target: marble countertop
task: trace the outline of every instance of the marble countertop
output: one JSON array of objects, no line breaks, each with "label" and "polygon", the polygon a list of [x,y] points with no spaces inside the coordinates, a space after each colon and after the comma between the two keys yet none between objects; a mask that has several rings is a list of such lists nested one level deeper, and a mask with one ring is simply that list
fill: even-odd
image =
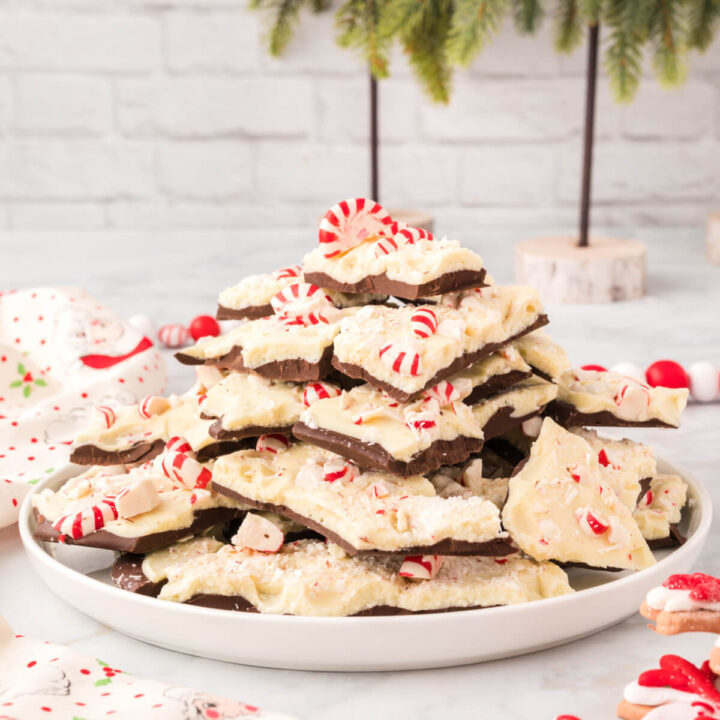
[{"label": "marble countertop", "polygon": [[[399,720],[436,720],[440,718],[551,718],[566,712],[590,720],[611,719],[625,684],[667,652],[682,654],[698,662],[706,657],[713,640],[702,634],[666,638],[652,634],[638,615],[606,631],[562,647],[527,656],[466,667],[427,671],[355,674],[316,673],[262,669],[200,659],[150,646],[114,632],[77,612],[49,593],[27,565],[15,527],[0,531],[0,611],[18,632],[78,647],[132,673],[193,686],[313,720],[384,718]],[[0,288],[46,284],[79,284],[123,314],[146,313],[159,322],[188,322],[195,314],[214,311],[217,292],[244,275],[296,262],[312,241],[311,233],[206,233],[5,235],[3,241]],[[649,243],[648,296],[640,301],[601,306],[548,306],[551,334],[566,346],[575,364],[632,361],[644,366],[665,356],[687,363],[704,359],[720,364],[720,269],[705,262],[700,233],[653,232],[641,238]],[[720,502],[720,404],[690,406],[679,431],[648,430],[626,433],[652,445],[667,459],[684,465],[707,485],[716,503]],[[522,238],[498,236],[466,244],[478,250],[499,283],[512,281],[512,242]],[[720,523],[716,523],[697,569],[720,574]],[[183,390],[191,381],[191,371],[168,359],[170,390]]]}]

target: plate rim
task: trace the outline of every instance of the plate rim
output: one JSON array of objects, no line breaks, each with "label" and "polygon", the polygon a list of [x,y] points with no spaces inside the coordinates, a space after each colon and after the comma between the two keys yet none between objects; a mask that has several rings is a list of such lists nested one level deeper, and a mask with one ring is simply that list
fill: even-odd
[{"label": "plate rim", "polygon": [[[655,564],[640,571],[629,573],[608,582],[561,596],[497,607],[458,610],[451,614],[455,617],[473,618],[480,613],[485,617],[501,614],[502,618],[511,620],[514,613],[522,613],[528,606],[541,604],[544,608],[573,602],[576,597],[597,597],[617,591],[624,585],[630,584],[645,572],[658,569],[672,557],[676,559],[693,554],[697,545],[704,546],[712,523],[713,513],[712,499],[705,485],[692,473],[658,455],[659,474],[676,474],[682,477],[696,496],[701,515],[697,527],[685,544],[673,550]],[[138,603],[142,606],[158,608],[158,599],[129,592],[98,580],[70,567],[55,559],[42,545],[44,541],[37,540],[31,535],[34,516],[32,509],[32,496],[59,482],[57,478],[49,477],[36,485],[24,498],[19,514],[18,525],[24,549],[31,561],[35,560],[55,574],[60,574],[72,583],[129,603]],[[264,613],[230,612],[223,610],[166,601],[166,606],[172,607],[174,612],[197,618],[207,617],[232,616],[243,622],[262,623],[284,627],[301,623],[324,625],[347,625],[348,621],[376,625],[419,624],[428,625],[442,621],[449,613],[435,612],[387,616],[298,616]]]}]

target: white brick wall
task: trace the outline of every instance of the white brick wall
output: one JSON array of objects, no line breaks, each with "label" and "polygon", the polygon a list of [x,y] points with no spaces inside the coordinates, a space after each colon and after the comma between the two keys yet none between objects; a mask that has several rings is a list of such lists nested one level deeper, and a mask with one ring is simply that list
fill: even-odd
[{"label": "white brick wall", "polygon": [[[326,207],[342,197],[368,192],[367,79],[355,56],[334,46],[331,17],[307,17],[286,57],[272,60],[264,51],[260,18],[245,9],[246,0],[0,0],[0,229],[285,227],[312,224]],[[583,103],[584,48],[569,58],[554,55],[547,28],[538,39],[521,38],[507,28],[468,72],[459,74],[450,107],[432,105],[423,97],[398,52],[393,60],[393,79],[381,83],[381,196],[386,205],[432,209],[444,231],[457,232],[510,227],[536,232],[575,226]],[[689,82],[679,91],[667,92],[646,80],[634,104],[622,108],[613,104],[606,81],[600,84],[594,218],[596,227],[686,226],[703,224],[707,211],[720,208],[720,43],[702,57],[694,57]]]}]

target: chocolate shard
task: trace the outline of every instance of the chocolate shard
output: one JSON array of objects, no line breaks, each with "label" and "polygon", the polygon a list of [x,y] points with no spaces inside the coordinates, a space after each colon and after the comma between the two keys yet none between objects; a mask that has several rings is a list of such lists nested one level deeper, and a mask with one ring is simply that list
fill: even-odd
[{"label": "chocolate shard", "polygon": [[243,308],[237,309],[225,307],[219,304],[216,313],[216,319],[221,320],[254,320],[269,316],[274,313],[272,306],[269,303],[265,305],[253,306],[248,306]]},{"label": "chocolate shard", "polygon": [[304,273],[305,282],[314,284],[327,289],[354,294],[361,293],[372,293],[392,296],[406,300],[415,300],[419,298],[485,286],[484,280],[486,273],[484,268],[480,270],[461,270],[441,275],[425,283],[415,285],[388,278],[386,273],[366,277],[356,283],[343,283],[322,272],[309,272]]},{"label": "chocolate shard", "polygon": [[540,315],[533,323],[520,332],[502,342],[494,343],[489,343],[473,353],[467,353],[457,358],[447,366],[438,372],[418,391],[411,393],[404,392],[391,384],[374,377],[364,368],[356,364],[342,362],[336,357],[332,357],[332,365],[335,369],[352,378],[363,380],[384,391],[391,397],[399,402],[407,403],[420,396],[430,388],[484,358],[520,337],[527,334],[549,322],[547,315]]},{"label": "chocolate shard", "polygon": [[554,399],[548,406],[545,414],[550,417],[563,427],[592,426],[599,427],[636,427],[659,428],[671,428],[675,429],[675,425],[670,425],[657,419],[651,419],[644,421],[629,421],[619,418],[608,411],[603,411],[591,413],[585,413],[581,412],[571,404],[560,401]]},{"label": "chocolate shard", "polygon": [[406,462],[398,460],[389,454],[379,443],[365,443],[355,438],[321,428],[312,428],[299,421],[291,428],[294,436],[309,443],[336,453],[353,461],[362,467],[380,470],[403,476],[421,475],[445,465],[452,465],[460,463],[467,459],[471,454],[481,452],[483,441],[479,439],[461,436],[451,441],[438,440]]},{"label": "chocolate shard", "polygon": [[89,444],[79,446],[74,448],[70,456],[70,461],[80,465],[103,465],[129,464],[149,461],[161,453],[165,445],[165,440],[159,439],[152,442],[140,442],[124,450],[111,451]]},{"label": "chocolate shard", "polygon": [[522,416],[513,417],[514,408],[510,406],[500,407],[486,423],[483,427],[483,431],[486,441],[503,434],[509,430],[538,415],[542,412],[542,408]]},{"label": "chocolate shard", "polygon": [[111,580],[119,589],[150,597],[156,597],[166,581],[153,582],[142,572],[142,564],[145,556],[141,554],[123,553],[116,560],[111,569]]},{"label": "chocolate shard", "polygon": [[[123,537],[103,529],[80,538],[75,539],[65,536],[63,541],[68,544],[106,549],[127,553],[142,554],[162,548],[178,540],[200,532],[214,525],[228,522],[246,511],[234,508],[217,507],[203,509],[196,512],[192,524],[188,527],[154,533],[145,536]],[[48,542],[59,542],[60,535],[51,522],[35,509],[36,531],[32,534],[35,539]]]},{"label": "chocolate shard", "polygon": [[224,428],[222,424],[222,419],[219,419],[210,426],[209,431],[210,435],[215,438],[221,440],[243,440],[251,438],[256,438],[262,435],[266,434],[277,433],[288,434],[292,431],[292,426],[262,426],[252,425],[232,430]]},{"label": "chocolate shard", "polygon": [[319,361],[315,363],[310,362],[302,358],[295,358],[278,361],[273,361],[257,367],[247,368],[243,362],[242,353],[242,348],[236,346],[225,355],[215,358],[199,359],[181,352],[175,354],[176,359],[183,364],[190,365],[207,365],[238,372],[251,372],[268,379],[297,382],[315,381],[324,379],[331,371],[332,346],[328,346],[323,353]]},{"label": "chocolate shard", "polygon": [[462,401],[468,405],[475,404],[486,398],[503,391],[509,389],[521,381],[532,377],[533,371],[524,372],[520,370],[512,370],[508,372],[493,376],[486,382],[473,388],[472,392]]},{"label": "chocolate shard", "polygon": [[484,542],[475,543],[449,539],[427,546],[415,546],[391,551],[373,550],[359,550],[337,534],[329,530],[319,523],[295,512],[285,506],[261,502],[246,497],[226,487],[212,482],[210,487],[213,491],[238,501],[254,509],[272,512],[295,521],[318,533],[343,549],[350,555],[359,557],[400,555],[405,554],[431,554],[505,557],[518,551],[509,537],[500,537]]},{"label": "chocolate shard", "polygon": [[657,538],[652,540],[648,540],[648,546],[653,550],[677,547],[684,545],[688,538],[680,531],[678,524],[671,524],[669,535],[664,538]]},{"label": "chocolate shard", "polygon": [[243,449],[247,449],[253,447],[255,443],[255,438],[248,438],[241,440],[219,440],[218,442],[207,445],[196,452],[195,457],[200,462],[205,462]]}]

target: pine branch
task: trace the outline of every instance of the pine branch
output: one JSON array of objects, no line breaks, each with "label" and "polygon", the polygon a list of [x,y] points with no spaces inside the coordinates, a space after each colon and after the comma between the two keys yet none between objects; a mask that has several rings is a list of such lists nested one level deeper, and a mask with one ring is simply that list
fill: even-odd
[{"label": "pine branch", "polygon": [[456,0],[448,42],[448,56],[452,62],[462,65],[468,65],[475,55],[482,51],[491,38],[498,30],[503,20],[508,7],[508,0]]},{"label": "pine branch", "polygon": [[381,14],[387,0],[346,0],[345,4],[341,6],[336,15],[336,26],[339,30],[338,43],[341,47],[353,48],[359,51],[375,77],[381,78],[388,76],[388,60],[387,55],[388,39],[380,35],[378,27]]},{"label": "pine branch", "polygon": [[578,5],[580,14],[587,24],[596,24],[600,22],[603,10],[603,0],[580,0]]},{"label": "pine branch", "polygon": [[638,26],[638,21],[643,12],[636,6],[648,0],[609,0],[603,16],[604,23],[610,35],[604,59],[604,65],[609,77],[611,86],[618,101],[622,102],[629,101],[636,92],[642,72],[642,49],[646,36],[645,28]]},{"label": "pine branch", "polygon": [[305,0],[251,0],[250,4],[251,8],[263,10],[269,19],[270,26],[266,36],[266,40],[270,54],[276,57],[281,55],[288,45],[297,22],[299,11]]},{"label": "pine branch", "polygon": [[421,17],[408,27],[403,29],[400,36],[410,64],[428,95],[435,101],[445,103],[449,102],[452,76],[452,70],[448,58],[446,48],[451,25],[453,4],[453,0],[425,0]]},{"label": "pine branch", "polygon": [[584,25],[579,6],[578,0],[559,0],[558,6],[555,16],[555,46],[558,51],[564,53],[568,53],[575,49],[582,40]]},{"label": "pine branch", "polygon": [[540,0],[513,0],[513,16],[516,29],[521,33],[526,34],[532,34],[537,30],[543,17],[544,11]]},{"label": "pine branch", "polygon": [[720,23],[720,0],[688,0],[687,41],[689,47],[704,50],[709,46]]},{"label": "pine branch", "polygon": [[318,14],[323,12],[329,9],[332,5],[332,0],[310,0],[312,12]]},{"label": "pine branch", "polygon": [[428,9],[427,5],[432,4],[432,0],[387,0],[385,7],[381,15],[379,25],[379,34],[385,38],[391,38],[402,32],[403,35],[408,36],[415,32],[422,23]]},{"label": "pine branch", "polygon": [[667,86],[674,86],[682,83],[686,76],[687,71],[686,58],[686,50],[683,39],[684,33],[684,25],[681,10],[681,0],[653,0],[654,10],[650,15],[649,30],[648,35],[653,48],[653,66],[660,83]]}]

